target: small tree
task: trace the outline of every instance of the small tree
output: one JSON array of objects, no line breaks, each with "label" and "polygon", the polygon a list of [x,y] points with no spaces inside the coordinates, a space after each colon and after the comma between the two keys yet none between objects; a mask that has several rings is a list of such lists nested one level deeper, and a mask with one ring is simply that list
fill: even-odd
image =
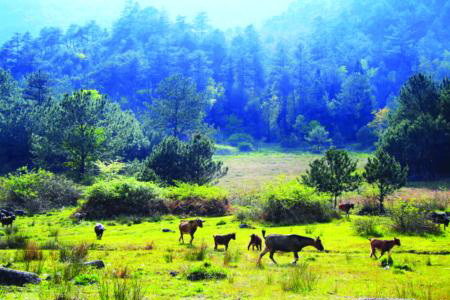
[{"label": "small tree", "polygon": [[332,140],[328,137],[329,133],[323,126],[319,125],[317,125],[310,130],[308,134],[305,138],[309,143],[313,145],[314,149],[315,149],[319,152],[321,151],[322,147],[323,146],[330,143],[331,141]]},{"label": "small tree", "polygon": [[302,182],[306,185],[313,187],[319,192],[323,192],[331,194],[334,200],[334,209],[337,205],[337,199],[343,192],[352,191],[358,188],[361,180],[359,175],[355,174],[357,162],[352,160],[351,159],[345,150],[337,150],[333,148],[325,152],[325,156],[310,163],[310,168],[302,178]]},{"label": "small tree", "polygon": [[144,168],[139,179],[147,181],[159,180],[168,184],[172,185],[179,181],[190,183],[195,183],[201,185],[208,183],[215,179],[224,176],[227,172],[227,168],[223,167],[223,163],[212,159],[215,150],[214,143],[209,139],[200,135],[195,135],[191,141],[186,143],[181,141],[174,137],[166,137],[155,149],[146,160]]},{"label": "small tree", "polygon": [[363,176],[369,184],[375,184],[379,191],[380,213],[384,213],[384,208],[383,203],[386,196],[391,194],[405,185],[408,172],[408,167],[402,168],[399,162],[396,161],[394,157],[379,149],[373,158],[369,158],[364,170]]}]

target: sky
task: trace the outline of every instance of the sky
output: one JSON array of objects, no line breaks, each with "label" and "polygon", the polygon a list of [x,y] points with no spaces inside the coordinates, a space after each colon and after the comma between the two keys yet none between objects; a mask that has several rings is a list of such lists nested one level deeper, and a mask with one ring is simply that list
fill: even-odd
[{"label": "sky", "polygon": [[[51,26],[66,27],[72,23],[83,24],[91,20],[96,20],[100,25],[108,26],[119,17],[126,0],[0,0],[0,17],[2,21],[0,33],[0,42],[10,37],[15,32],[22,32],[29,31],[33,34],[37,34],[42,27]],[[142,7],[153,6],[160,9],[165,9],[171,18],[181,15],[192,18],[198,13],[203,11],[207,13],[213,26],[225,29],[237,26],[245,27],[250,24],[261,25],[264,21],[285,11],[294,0],[138,0]]]}]

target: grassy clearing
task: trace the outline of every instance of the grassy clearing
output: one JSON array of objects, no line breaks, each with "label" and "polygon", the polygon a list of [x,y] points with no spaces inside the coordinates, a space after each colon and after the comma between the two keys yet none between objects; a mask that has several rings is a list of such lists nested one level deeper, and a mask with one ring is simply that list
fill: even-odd
[{"label": "grassy clearing", "polygon": [[[331,223],[300,226],[278,227],[266,227],[267,233],[295,233],[308,236],[321,236],[326,252],[319,252],[312,248],[306,248],[300,255],[299,266],[291,266],[292,254],[275,254],[279,266],[274,266],[266,255],[260,268],[256,266],[258,252],[245,250],[251,233],[261,234],[262,224],[255,229],[238,229],[239,222],[233,217],[207,218],[203,228],[198,229],[192,246],[178,243],[178,232],[162,232],[163,227],[177,231],[179,219],[172,217],[163,218],[160,222],[146,222],[129,226],[110,221],[102,241],[97,241],[93,230],[94,222],[83,221],[75,226],[68,218],[72,210],[65,210],[51,214],[21,218],[17,222],[19,230],[39,244],[54,238],[51,233],[54,226],[59,227],[58,242],[62,244],[78,244],[78,251],[71,249],[76,257],[83,256],[89,246],[86,260],[101,259],[107,264],[105,270],[83,269],[73,278],[98,278],[98,283],[81,285],[75,285],[73,280],[56,285],[47,280],[41,285],[22,288],[4,287],[4,299],[40,299],[39,294],[69,293],[79,295],[81,299],[99,299],[99,292],[107,290],[112,297],[114,292],[131,295],[135,293],[145,294],[145,299],[159,299],[204,297],[210,299],[238,298],[267,299],[268,295],[272,297],[288,298],[305,297],[316,299],[372,297],[401,297],[423,299],[449,299],[448,271],[450,267],[450,255],[438,255],[441,251],[450,249],[450,233],[432,237],[400,236],[402,246],[393,250],[394,267],[387,270],[379,266],[380,262],[369,258],[369,243],[366,238],[356,235],[351,221],[368,218],[352,216],[350,222],[343,219]],[[39,263],[43,279],[68,265],[60,259],[65,250],[43,250],[43,256],[47,259],[26,261],[15,259],[17,250],[0,250],[0,264],[12,263],[11,268],[26,270],[26,263],[30,263],[29,270],[35,270]],[[237,232],[237,239],[231,243],[227,254],[221,249],[214,251],[213,234]],[[192,271],[206,271],[198,265],[205,263],[213,265],[211,279],[191,282],[186,276]],[[387,232],[385,227],[380,226],[384,238],[392,238],[393,234]],[[226,278],[215,273],[224,270]],[[411,251],[431,253],[419,255]],[[28,251],[35,251],[33,246],[29,246]]]}]

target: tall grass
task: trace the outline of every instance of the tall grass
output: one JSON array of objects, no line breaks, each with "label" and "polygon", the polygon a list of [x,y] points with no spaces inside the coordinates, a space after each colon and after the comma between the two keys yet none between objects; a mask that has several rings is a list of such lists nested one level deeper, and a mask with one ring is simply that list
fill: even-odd
[{"label": "tall grass", "polygon": [[193,247],[189,249],[185,255],[185,259],[189,261],[202,261],[206,258],[207,254],[207,244],[204,242],[203,241],[200,247]]},{"label": "tall grass", "polygon": [[320,276],[311,270],[306,262],[303,262],[298,265],[294,267],[289,267],[283,274],[280,281],[281,287],[284,291],[288,291],[302,294],[310,292],[315,289],[319,281]]}]

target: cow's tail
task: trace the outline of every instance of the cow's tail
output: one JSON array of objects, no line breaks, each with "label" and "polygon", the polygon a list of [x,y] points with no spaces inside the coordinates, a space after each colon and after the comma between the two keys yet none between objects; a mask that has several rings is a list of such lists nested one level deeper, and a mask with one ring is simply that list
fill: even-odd
[{"label": "cow's tail", "polygon": [[265,237],[266,231],[264,230],[262,230],[262,235],[264,239]]}]

